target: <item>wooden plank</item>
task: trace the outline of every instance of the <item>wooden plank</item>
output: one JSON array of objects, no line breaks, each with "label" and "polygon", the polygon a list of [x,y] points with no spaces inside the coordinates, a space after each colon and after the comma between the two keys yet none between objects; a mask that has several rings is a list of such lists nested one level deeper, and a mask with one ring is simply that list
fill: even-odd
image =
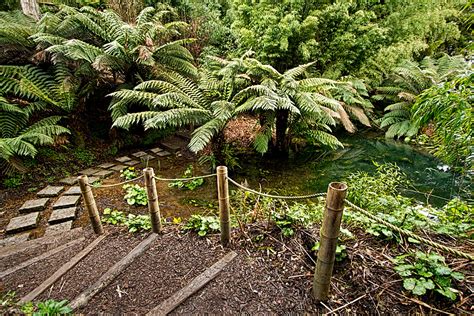
[{"label": "wooden plank", "polygon": [[231,251],[221,259],[210,267],[205,271],[201,274],[195,278],[185,287],[175,293],[170,297],[162,303],[147,313],[147,316],[163,316],[168,314],[171,312],[183,302],[217,276],[223,269],[229,263],[238,255],[233,251]]},{"label": "wooden plank", "polygon": [[153,241],[155,241],[158,236],[158,234],[153,233],[145,239],[124,257],[119,261],[115,264],[105,273],[92,285],[84,291],[78,296],[73,300],[69,306],[74,310],[79,308],[87,304],[92,297],[98,293],[107,286],[120,274],[138,257],[146,251],[151,245]]},{"label": "wooden plank", "polygon": [[83,234],[83,228],[75,228],[68,232],[64,233],[60,233],[27,241],[25,242],[0,248],[0,259],[13,255],[17,255],[22,252],[28,250],[32,248],[40,247],[45,245],[48,246],[56,247],[61,244],[66,240],[70,240],[74,239]]},{"label": "wooden plank", "polygon": [[62,266],[51,276],[32,291],[22,298],[21,298],[19,302],[20,304],[25,303],[31,301],[35,298],[42,293],[53,284],[62,276],[71,269],[79,262],[97,246],[107,235],[105,234],[97,238],[69,261]]},{"label": "wooden plank", "polygon": [[4,271],[0,272],[0,278],[2,278],[10,274],[26,267],[40,261],[45,259],[68,248],[85,240],[85,237],[81,237],[81,238],[71,241],[56,248],[54,248],[38,256],[25,261],[15,266]]}]

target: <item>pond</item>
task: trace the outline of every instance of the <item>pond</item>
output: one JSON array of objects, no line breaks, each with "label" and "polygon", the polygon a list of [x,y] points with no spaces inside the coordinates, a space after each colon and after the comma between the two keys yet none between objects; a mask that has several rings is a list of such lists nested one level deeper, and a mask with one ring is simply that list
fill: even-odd
[{"label": "pond", "polygon": [[[412,191],[405,191],[401,194],[438,206],[444,205],[447,199],[459,195],[465,198],[473,198],[469,194],[469,187],[466,179],[462,180],[460,177],[449,171],[447,166],[435,157],[421,150],[403,142],[365,135],[358,135],[341,138],[345,148],[325,153],[309,148],[291,157],[286,161],[278,161],[261,158],[254,158],[241,163],[242,169],[237,169],[234,175],[240,182],[246,179],[252,188],[258,188],[259,184],[264,189],[272,189],[304,194],[315,192],[325,192],[328,184],[333,181],[343,181],[350,174],[359,171],[374,173],[376,169],[375,163],[393,163],[399,166],[413,184]],[[426,193],[430,193],[429,198]]]}]

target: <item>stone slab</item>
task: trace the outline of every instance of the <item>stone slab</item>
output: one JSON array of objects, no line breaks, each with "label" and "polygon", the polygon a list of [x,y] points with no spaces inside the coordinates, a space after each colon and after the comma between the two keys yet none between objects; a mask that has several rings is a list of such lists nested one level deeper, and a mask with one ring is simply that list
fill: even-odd
[{"label": "stone slab", "polygon": [[73,221],[71,220],[72,221],[65,222],[58,224],[48,226],[46,229],[44,236],[48,236],[67,231],[71,230]]},{"label": "stone slab", "polygon": [[42,197],[55,197],[59,195],[64,189],[64,187],[62,186],[49,186],[49,185],[37,193],[37,196]]},{"label": "stone slab", "polygon": [[100,181],[100,178],[96,176],[91,176],[93,177],[88,177],[88,180],[89,184],[92,184],[97,181]]},{"label": "stone slab", "polygon": [[116,166],[111,168],[111,170],[117,171],[119,172],[124,169],[128,167],[124,165],[118,165]]},{"label": "stone slab", "polygon": [[140,160],[143,161],[148,161],[156,159],[157,158],[151,155],[147,154],[144,156],[140,157]]},{"label": "stone slab", "polygon": [[160,152],[161,152],[165,150],[159,147],[157,147],[150,150],[150,151],[154,153],[155,154],[159,153]]},{"label": "stone slab", "polygon": [[135,160],[131,160],[123,163],[126,165],[129,166],[134,166],[140,163],[140,162]]},{"label": "stone slab", "polygon": [[116,160],[122,163],[128,161],[129,161],[132,159],[127,156],[121,156],[123,157],[116,158]]},{"label": "stone slab", "polygon": [[139,158],[143,156],[147,155],[147,153],[143,151],[139,151],[132,154],[134,157],[135,157]]},{"label": "stone slab", "polygon": [[114,174],[114,171],[110,170],[101,170],[101,171],[94,173],[94,175],[92,176],[98,177],[102,179],[103,178],[105,178]]},{"label": "stone slab", "polygon": [[80,174],[90,176],[102,170],[94,168],[89,168],[84,170],[83,170],[78,173]]},{"label": "stone slab", "polygon": [[100,165],[97,167],[104,169],[108,169],[116,165],[113,163],[104,163]]},{"label": "stone slab", "polygon": [[39,217],[39,212],[36,212],[16,217],[12,218],[9,223],[6,229],[6,232],[9,233],[26,230],[37,227],[37,221]]},{"label": "stone slab", "polygon": [[19,243],[27,241],[29,236],[29,233],[23,233],[21,234],[14,235],[12,236],[4,239],[0,239],[0,247],[13,245]]},{"label": "stone slab", "polygon": [[25,213],[44,210],[49,200],[49,198],[38,198],[40,199],[28,200],[23,204],[19,210],[20,213]]},{"label": "stone slab", "polygon": [[76,183],[77,181],[77,177],[68,177],[61,179],[59,182],[63,184],[70,185],[72,185]]},{"label": "stone slab", "polygon": [[53,210],[58,209],[73,207],[77,206],[78,202],[79,203],[81,196],[73,195],[69,195],[71,196],[61,196],[53,205]]},{"label": "stone slab", "polygon": [[63,195],[81,195],[81,191],[79,186],[73,186],[71,187],[67,190],[65,191]]},{"label": "stone slab", "polygon": [[52,224],[55,223],[63,222],[75,219],[76,213],[76,207],[74,206],[75,207],[57,209],[53,210],[53,211],[48,221],[48,222]]},{"label": "stone slab", "polygon": [[159,157],[163,157],[170,156],[171,154],[170,152],[166,151],[163,151],[156,153]]},{"label": "stone slab", "polygon": [[181,144],[180,146],[178,142],[170,141],[172,140],[168,141],[163,141],[159,144],[170,152],[175,153],[181,149]]}]

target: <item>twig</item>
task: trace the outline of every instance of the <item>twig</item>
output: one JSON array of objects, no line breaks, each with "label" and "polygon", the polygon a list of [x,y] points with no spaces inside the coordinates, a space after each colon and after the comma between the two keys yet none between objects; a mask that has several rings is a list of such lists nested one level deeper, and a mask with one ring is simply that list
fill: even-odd
[{"label": "twig", "polygon": [[326,314],[326,315],[330,315],[328,314],[334,313],[340,310],[345,308],[350,305],[351,305],[356,302],[365,297],[368,294],[365,294],[353,300],[348,303],[333,310]]},{"label": "twig", "polygon": [[332,311],[331,308],[330,308],[322,302],[319,303],[324,306],[328,311],[329,309],[329,313],[333,312]]}]

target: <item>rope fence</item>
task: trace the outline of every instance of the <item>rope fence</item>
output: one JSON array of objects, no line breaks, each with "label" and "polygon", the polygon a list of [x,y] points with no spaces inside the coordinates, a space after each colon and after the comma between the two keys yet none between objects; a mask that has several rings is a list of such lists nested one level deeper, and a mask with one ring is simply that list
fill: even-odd
[{"label": "rope fence", "polygon": [[[241,190],[264,197],[283,200],[298,200],[309,199],[318,197],[327,196],[326,192],[303,195],[279,195],[269,194],[246,187],[228,176],[227,171],[222,175],[216,173],[186,178],[164,178],[158,177],[151,173],[147,181],[150,187],[155,186],[154,180],[163,181],[187,181],[215,177],[222,179],[217,181],[220,188],[223,184],[218,182],[229,182]],[[474,262],[474,255],[443,245],[420,236],[410,231],[403,229],[384,220],[344,198],[344,202],[355,211],[363,214],[373,221],[383,225],[403,235],[435,248],[469,260]],[[85,187],[89,187],[97,189],[114,187],[137,181],[145,177],[147,172],[153,172],[146,169],[144,174],[138,177],[115,184],[105,185],[94,185],[87,182],[84,183]],[[229,200],[228,192],[225,196],[219,198],[219,202],[225,201],[227,204]],[[153,213],[159,213],[159,206],[155,203]],[[158,200],[157,194],[155,198],[149,198],[150,201],[154,202]],[[153,183],[150,184],[151,179],[153,179]],[[85,193],[89,195],[89,191]]]}]

